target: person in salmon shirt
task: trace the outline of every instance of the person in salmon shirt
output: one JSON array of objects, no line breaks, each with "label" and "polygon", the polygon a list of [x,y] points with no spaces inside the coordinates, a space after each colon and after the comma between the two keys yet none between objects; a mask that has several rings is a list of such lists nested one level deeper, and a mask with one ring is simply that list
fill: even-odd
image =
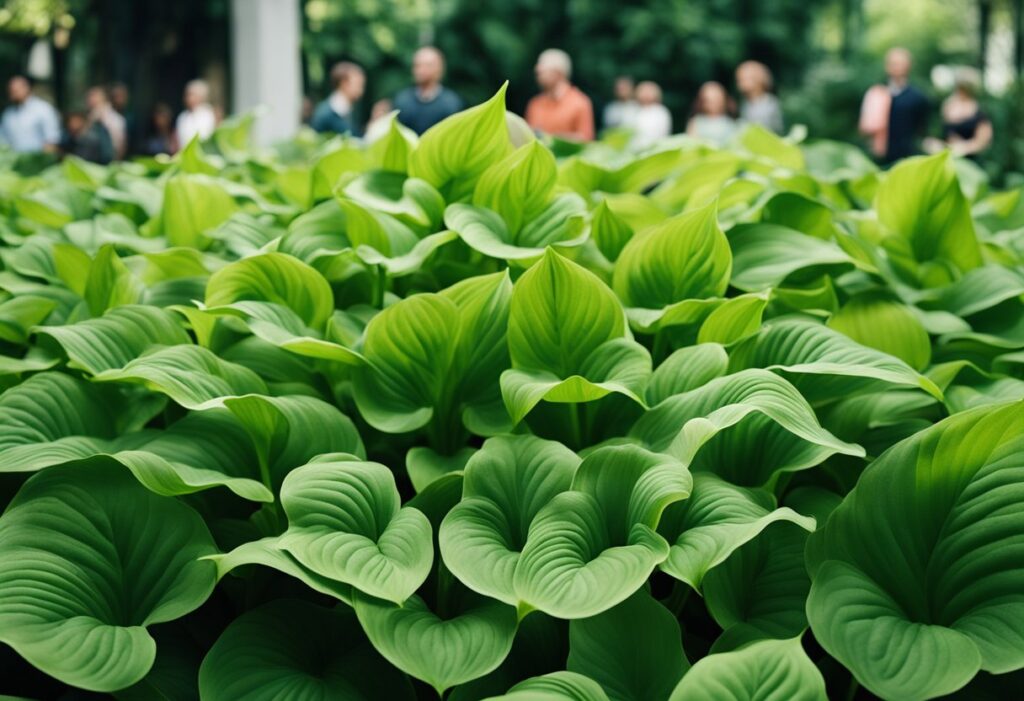
[{"label": "person in salmon shirt", "polygon": [[594,118],[591,100],[581,91],[571,83],[572,63],[568,53],[558,49],[547,49],[539,55],[535,68],[537,82],[542,92],[528,102],[525,118],[530,127],[537,131],[576,141],[591,141],[594,137]]}]

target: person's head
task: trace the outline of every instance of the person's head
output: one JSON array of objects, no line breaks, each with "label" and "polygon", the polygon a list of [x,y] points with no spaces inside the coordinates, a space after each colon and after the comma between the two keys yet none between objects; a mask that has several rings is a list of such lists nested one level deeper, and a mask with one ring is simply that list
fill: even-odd
[{"label": "person's head", "polygon": [[157,103],[153,108],[151,116],[151,125],[154,133],[161,134],[170,132],[173,124],[173,113],[170,107],[164,103]]},{"label": "person's head", "polygon": [[8,96],[11,102],[15,104],[20,104],[26,100],[31,94],[31,85],[26,77],[21,75],[16,75],[9,80],[8,87]]},{"label": "person's head", "polygon": [[355,63],[345,61],[334,64],[330,76],[333,90],[343,95],[353,103],[361,99],[365,88],[365,74],[362,68]]},{"label": "person's head", "polygon": [[616,78],[614,85],[614,96],[616,100],[623,102],[634,99],[634,82],[632,77],[628,76],[620,76]]},{"label": "person's head", "polygon": [[385,98],[377,101],[372,105],[371,112],[371,121],[382,118],[391,112],[393,108],[392,103],[390,99]]},{"label": "person's head", "polygon": [[440,50],[432,46],[424,46],[417,50],[413,56],[412,69],[413,80],[416,85],[422,87],[428,87],[440,83],[443,77],[445,66],[444,56]]},{"label": "person's head", "polygon": [[749,60],[740,64],[736,70],[736,82],[738,90],[745,96],[758,96],[770,92],[773,87],[773,80],[771,72],[766,65],[757,61]]},{"label": "person's head", "polygon": [[971,67],[964,66],[957,69],[954,76],[954,92],[959,96],[966,99],[976,99],[980,91],[981,85],[981,78],[977,70]]},{"label": "person's head", "polygon": [[94,86],[89,88],[86,94],[86,104],[89,110],[93,111],[103,107],[108,104],[108,98],[106,90],[100,86]]},{"label": "person's head", "polygon": [[637,85],[635,93],[637,103],[643,106],[658,104],[662,102],[662,91],[659,85],[652,81],[642,81]]},{"label": "person's head", "polygon": [[719,116],[727,114],[728,110],[728,96],[724,87],[719,83],[715,81],[708,81],[701,85],[698,92],[694,113],[709,116]]},{"label": "person's head", "polygon": [[890,48],[885,57],[885,72],[890,79],[897,82],[905,82],[909,77],[912,65],[912,55],[908,49],[900,47]]},{"label": "person's head", "polygon": [[559,49],[547,49],[539,55],[535,68],[536,79],[539,86],[542,90],[550,90],[567,81],[571,78],[572,70],[572,63],[568,53]]},{"label": "person's head", "polygon": [[65,128],[68,134],[73,137],[77,137],[84,133],[87,125],[88,119],[87,115],[81,111],[73,111],[68,113],[65,119]]},{"label": "person's head", "polygon": [[198,79],[187,82],[185,88],[183,101],[186,109],[191,110],[209,102],[210,96],[209,86],[205,81]]},{"label": "person's head", "polygon": [[110,85],[108,92],[110,101],[114,108],[120,112],[127,108],[129,101],[129,91],[127,85],[122,82],[115,82]]}]

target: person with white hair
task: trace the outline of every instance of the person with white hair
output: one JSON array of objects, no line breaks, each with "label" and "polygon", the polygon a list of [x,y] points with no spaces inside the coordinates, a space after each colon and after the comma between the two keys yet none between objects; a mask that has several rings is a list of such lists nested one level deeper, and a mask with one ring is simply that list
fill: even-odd
[{"label": "person with white hair", "polygon": [[659,85],[652,81],[642,81],[637,86],[635,92],[637,106],[630,125],[633,133],[631,144],[634,148],[644,148],[655,144],[660,140],[670,135],[672,131],[672,115],[662,102],[662,91]]},{"label": "person with white hair", "polygon": [[183,100],[185,109],[177,116],[176,129],[177,148],[184,148],[191,140],[197,136],[201,139],[209,138],[216,128],[217,120],[216,112],[210,102],[210,93],[208,84],[204,81],[196,79],[188,82],[185,87]]},{"label": "person with white hair", "polygon": [[547,49],[539,55],[535,68],[536,80],[542,92],[528,102],[525,118],[530,127],[537,131],[576,141],[589,141],[594,139],[594,118],[591,100],[570,82],[572,71],[572,63],[568,54],[560,49]]}]

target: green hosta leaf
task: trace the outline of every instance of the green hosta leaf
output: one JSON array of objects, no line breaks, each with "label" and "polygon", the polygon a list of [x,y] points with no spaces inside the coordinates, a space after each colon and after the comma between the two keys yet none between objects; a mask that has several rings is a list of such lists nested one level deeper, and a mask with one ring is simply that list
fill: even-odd
[{"label": "green hosta leaf", "polygon": [[811,401],[837,398],[862,390],[876,388],[881,384],[919,388],[940,399],[942,395],[934,383],[917,373],[903,361],[885,353],[860,345],[844,335],[813,322],[797,319],[786,319],[767,323],[758,334],[733,348],[730,353],[730,368],[734,371],[741,368],[762,367],[779,372],[788,378]]},{"label": "green hosta leaf", "polygon": [[694,477],[693,492],[689,499],[668,509],[658,530],[670,540],[671,548],[668,558],[660,567],[663,571],[699,590],[705,575],[714,567],[726,561],[733,552],[759,535],[768,526],[779,521],[789,521],[809,531],[815,528],[814,519],[801,516],[789,508],[775,508],[773,497],[765,491],[738,487],[708,473],[696,473]]},{"label": "green hosta leaf", "polygon": [[981,252],[970,215],[969,205],[960,188],[952,161],[947,152],[934,156],[908,159],[890,170],[880,184],[875,202],[879,220],[893,241],[907,247],[910,257],[920,263],[933,262],[948,263],[966,271],[981,265]]},{"label": "green hosta leaf", "polygon": [[281,501],[290,525],[279,545],[305,567],[322,576],[349,584],[367,594],[401,604],[417,590],[429,573],[433,557],[431,526],[426,517],[415,508],[401,508],[401,500],[390,469],[377,463],[339,459],[314,461],[289,473],[281,487]]},{"label": "green hosta leaf", "polygon": [[954,361],[933,366],[927,374],[943,389],[946,406],[952,414],[979,406],[1024,398],[1024,380],[985,372],[969,361]]},{"label": "green hosta leaf", "polygon": [[112,409],[109,395],[101,389],[86,382],[58,372],[48,372],[33,376],[22,383],[0,394],[0,472],[32,471],[99,452],[117,435],[117,415]]},{"label": "green hosta leaf", "polygon": [[642,586],[653,570],[668,554],[668,543],[655,532],[664,509],[671,503],[685,499],[689,494],[692,480],[684,466],[668,456],[651,453],[634,445],[604,447],[590,454],[577,470],[571,491],[556,495],[535,517],[529,527],[526,542],[514,575],[514,585],[519,598],[528,606],[560,618],[585,618],[602,612],[624,600]]},{"label": "green hosta leaf", "polygon": [[204,248],[209,241],[206,234],[223,223],[238,210],[238,205],[218,180],[205,175],[178,174],[169,179],[164,189],[163,202],[159,217],[159,226],[171,245],[198,248]]},{"label": "green hosta leaf", "polygon": [[458,234],[467,245],[487,256],[522,263],[527,263],[543,255],[545,247],[570,248],[582,245],[586,239],[583,216],[586,208],[584,201],[578,196],[570,194],[557,197],[545,208],[518,230],[511,229],[498,213],[482,207],[464,204],[454,204],[449,206],[445,213],[445,224]]},{"label": "green hosta leaf", "polygon": [[331,453],[343,453],[362,458],[366,457],[362,441],[352,421],[334,406],[314,397],[302,396],[271,397],[255,395],[228,397],[212,404],[220,403],[232,413],[248,432],[256,451],[263,483],[272,489],[276,489],[287,474],[295,467],[306,464],[314,457]]},{"label": "green hosta leaf", "polygon": [[35,666],[66,683],[98,692],[122,689],[142,679],[152,666],[157,647],[145,627],[184,616],[204,602],[215,586],[215,566],[197,559],[216,550],[205,524],[195,512],[176,501],[147,492],[122,468],[70,468],[49,469],[34,476],[23,486],[0,520],[0,638]]},{"label": "green hosta leaf", "polygon": [[0,302],[0,340],[21,345],[27,342],[30,330],[34,326],[41,323],[47,318],[57,305],[56,301],[41,296],[26,295],[16,297]]},{"label": "green hosta leaf", "polygon": [[778,286],[798,273],[811,279],[823,272],[840,272],[853,266],[853,260],[835,243],[776,224],[740,224],[729,231],[728,240],[733,256],[732,276],[730,282],[734,287],[746,291],[754,291]]},{"label": "green hosta leaf", "polygon": [[222,397],[249,394],[265,394],[267,390],[265,383],[252,371],[242,366],[222,360],[209,350],[194,345],[177,345],[158,349],[133,360],[120,369],[109,369],[97,374],[94,379],[103,382],[131,382],[141,384],[151,390],[165,394],[179,405],[191,409],[201,409],[218,405]]},{"label": "green hosta leaf", "polygon": [[989,309],[1009,300],[1024,295],[1024,273],[1012,268],[994,265],[987,265],[969,271],[961,278],[947,287],[934,293],[934,301],[926,301],[921,306],[934,307],[961,317],[967,317]]},{"label": "green hosta leaf", "polygon": [[[438,449],[450,447],[451,438],[459,432],[460,417],[467,427],[482,433],[498,433],[507,425],[507,418],[494,414],[493,406],[500,407],[497,382],[500,371],[508,363],[504,338],[512,286],[505,272],[464,281],[438,294],[424,294],[412,296],[388,308],[372,319],[366,330],[363,352],[368,364],[355,375],[354,396],[361,413],[371,425],[383,431],[398,433],[414,430],[432,422]],[[435,432],[451,434],[446,438]]]},{"label": "green hosta leaf", "polygon": [[131,273],[117,254],[112,244],[101,247],[89,267],[83,296],[92,314],[97,317],[107,310],[115,307],[134,304],[142,300],[144,289],[142,283]]},{"label": "green hosta leaf", "polygon": [[430,448],[420,446],[410,449],[406,454],[406,468],[410,481],[417,493],[422,492],[430,483],[447,475],[462,472],[468,461],[477,451],[473,448],[463,448],[450,455],[445,455],[438,453]]},{"label": "green hosta leaf", "polygon": [[[731,272],[732,258],[727,240],[718,225],[715,205],[710,205],[671,218],[631,239],[621,252],[614,271],[614,290],[627,307],[658,311],[665,315],[676,304],[688,300],[720,297],[726,290]],[[654,320],[645,318],[643,326],[652,326]]]},{"label": "green hosta leaf", "polygon": [[402,173],[407,173],[409,156],[419,141],[415,132],[405,127],[396,118],[397,112],[393,112],[390,116],[386,117],[390,122],[387,134],[370,145],[368,153],[374,165],[384,170]]},{"label": "green hosta leaf", "polygon": [[971,410],[954,416],[899,443],[872,464],[820,532],[810,537],[806,556],[813,583],[806,610],[817,640],[870,690],[886,698],[923,699],[950,693],[966,684],[981,669],[999,674],[1024,667],[1024,594],[1018,584],[1024,565],[1024,507],[1020,486],[1024,464],[1024,403],[1017,402]]},{"label": "green hosta leaf", "polygon": [[418,178],[409,178],[399,172],[376,170],[364,174],[345,186],[341,193],[346,198],[374,211],[390,215],[422,235],[435,232],[442,219],[445,203],[440,193],[428,183]]},{"label": "green hosta leaf", "polygon": [[488,698],[484,701],[608,701],[608,697],[598,683],[582,675],[566,671],[559,671],[525,680],[515,685],[505,695]]},{"label": "green hosta leaf", "polygon": [[566,669],[598,681],[611,701],[661,701],[671,693],[689,666],[683,650],[681,630],[674,616],[646,592],[640,591],[613,608],[587,619],[573,620],[570,624],[570,651]]},{"label": "green hosta leaf", "polygon": [[683,678],[671,694],[670,701],[793,701],[828,701],[825,686],[821,673],[803,650],[798,637],[787,640],[769,640],[756,642],[738,651],[710,655],[697,662]]},{"label": "green hosta leaf", "polygon": [[650,372],[649,353],[630,339],[622,309],[614,295],[596,276],[549,249],[542,260],[529,269],[516,283],[512,297],[508,331],[508,341],[512,367],[502,375],[502,393],[514,422],[518,423],[541,399],[560,402],[583,402],[597,399],[611,392],[621,393],[642,404],[643,387]]},{"label": "green hosta leaf", "polygon": [[736,635],[776,638],[788,638],[799,635],[808,627],[804,608],[810,584],[805,568],[803,554],[808,533],[795,524],[780,522],[765,530],[761,536],[740,547],[726,561],[710,570],[703,581],[702,591],[709,611],[715,620],[725,631],[714,646],[718,653]]},{"label": "green hosta leaf", "polygon": [[484,171],[476,185],[472,204],[491,210],[499,215],[513,236],[517,234],[525,223],[535,218],[546,208],[555,186],[557,176],[555,158],[549,149],[539,141],[532,141],[516,150]]},{"label": "green hosta leaf", "polygon": [[826,204],[796,192],[781,192],[772,196],[765,204],[761,212],[761,220],[766,223],[775,224],[824,240],[830,240],[836,231],[833,222],[833,212]]},{"label": "green hosta leaf", "polygon": [[696,471],[709,471],[739,485],[760,486],[773,484],[780,473],[805,469],[819,464],[833,454],[864,456],[863,448],[841,441],[820,426],[812,408],[793,386],[784,379],[770,372],[753,369],[715,379],[695,390],[668,398],[652,409],[635,424],[630,435],[654,450],[666,452],[677,457]]},{"label": "green hosta leaf", "polygon": [[505,98],[506,84],[488,101],[447,118],[427,131],[409,157],[409,175],[425,180],[439,190],[448,203],[465,199],[472,194],[478,180],[487,168],[503,159],[511,149],[505,118]]},{"label": "green hosta leaf", "polygon": [[199,685],[202,698],[207,701],[268,701],[285,698],[295,701],[315,701],[333,698],[361,701],[380,699],[414,699],[415,695],[409,681],[376,653],[362,632],[352,612],[340,609],[326,609],[300,600],[275,600],[243,615],[232,622],[209,651],[200,669]]},{"label": "green hosta leaf", "polygon": [[244,543],[227,553],[208,556],[217,566],[218,579],[222,579],[229,573],[246,566],[253,565],[265,566],[295,578],[315,591],[352,605],[352,587],[347,584],[335,581],[314,572],[300,563],[291,555],[280,547],[280,539],[276,536]]},{"label": "green hosta leaf", "polygon": [[271,252],[246,258],[226,266],[212,275],[207,285],[205,302],[210,308],[244,300],[273,302],[285,306],[297,314],[307,326],[321,330],[334,310],[333,294],[328,283],[317,271],[293,257],[282,253]]},{"label": "green hosta leaf", "polygon": [[440,552],[449,570],[468,587],[476,592],[514,606],[520,603],[512,580],[531,524],[539,511],[556,495],[569,489],[580,458],[559,443],[524,435],[492,438],[466,463],[462,499],[446,516],[439,532]]},{"label": "green hosta leaf", "polygon": [[624,247],[634,237],[634,228],[610,207],[607,199],[603,199],[594,210],[591,223],[591,236],[602,254],[610,261],[616,261]]},{"label": "green hosta leaf", "polygon": [[364,630],[376,649],[396,667],[429,684],[440,694],[449,688],[483,676],[497,667],[508,654],[513,642],[517,625],[516,609],[497,602],[481,599],[454,616],[441,618],[429,609],[420,597],[414,596],[400,607],[361,595],[356,595],[355,609]]},{"label": "green hosta leaf", "polygon": [[191,343],[190,339],[173,313],[153,307],[132,305],[111,309],[98,319],[91,319],[65,326],[46,326],[36,327],[35,331],[51,337],[62,346],[70,361],[69,366],[95,374],[108,370],[121,368],[154,346],[169,346]]},{"label": "green hosta leaf", "polygon": [[728,367],[728,355],[724,347],[716,343],[703,343],[698,345],[680,349],[674,352],[655,369],[646,388],[646,398],[649,405],[654,406],[672,396],[696,389],[716,378],[726,374]]},{"label": "green hosta leaf", "polygon": [[915,370],[922,371],[931,361],[931,343],[927,332],[912,311],[906,306],[880,295],[868,293],[854,297],[829,319],[828,326],[840,332],[865,346],[879,350],[901,359]]}]

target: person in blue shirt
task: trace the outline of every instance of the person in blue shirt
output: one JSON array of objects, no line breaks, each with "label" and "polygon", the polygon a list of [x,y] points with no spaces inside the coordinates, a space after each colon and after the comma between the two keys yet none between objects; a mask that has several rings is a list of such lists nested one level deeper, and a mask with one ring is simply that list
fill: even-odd
[{"label": "person in blue shirt", "polygon": [[61,138],[60,118],[55,108],[47,102],[32,94],[32,89],[27,77],[18,75],[11,78],[8,84],[9,105],[0,117],[0,143],[19,153],[45,152],[56,152]]},{"label": "person in blue shirt", "polygon": [[333,67],[330,74],[333,92],[316,107],[309,125],[316,131],[322,133],[349,133],[355,136],[361,136],[361,129],[354,117],[354,106],[362,98],[365,88],[365,73],[361,67],[352,62],[340,62]]},{"label": "person in blue shirt", "polygon": [[402,90],[394,99],[394,108],[400,110],[397,118],[400,123],[420,134],[447,117],[462,110],[464,106],[462,99],[453,91],[442,85],[441,81],[444,75],[445,65],[444,57],[440,50],[432,46],[421,47],[414,55],[412,70],[414,85]]}]

